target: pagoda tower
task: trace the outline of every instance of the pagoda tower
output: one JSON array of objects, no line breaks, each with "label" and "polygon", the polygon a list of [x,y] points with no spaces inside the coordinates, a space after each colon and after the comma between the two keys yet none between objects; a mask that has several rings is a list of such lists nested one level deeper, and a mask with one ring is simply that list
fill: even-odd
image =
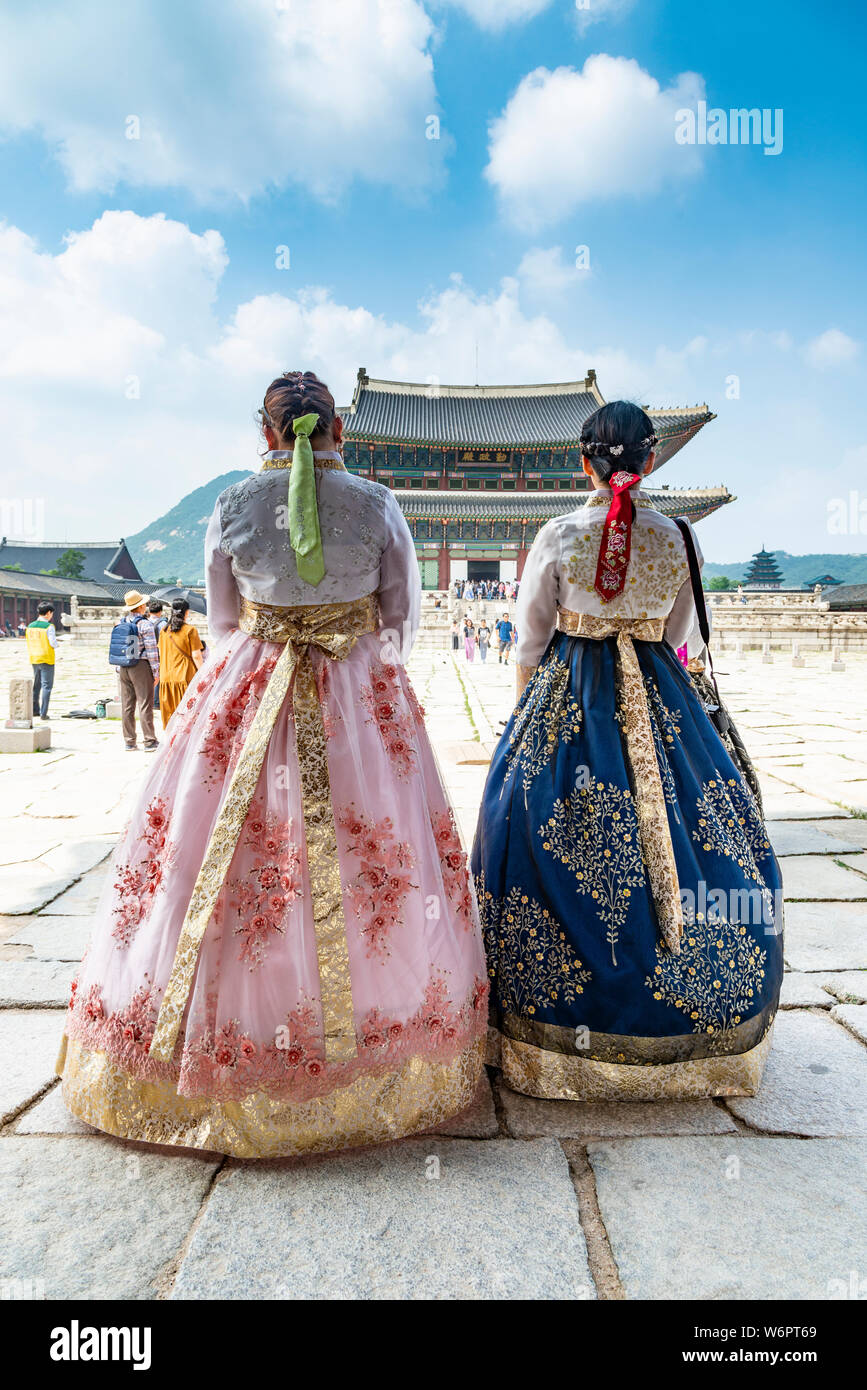
[{"label": "pagoda tower", "polygon": [[[573,510],[585,500],[589,485],[581,467],[580,437],[584,419],[606,402],[592,370],[580,381],[534,385],[489,386],[399,382],[372,378],[361,368],[351,404],[341,411],[344,422],[344,463],[350,471],[393,488],[413,536],[424,588],[445,590],[455,578],[519,579],[534,536],[547,520]],[[734,500],[725,486],[684,489],[656,483],[659,471],[715,416],[705,405],[647,409],[659,440],[652,483],[644,490],[665,515],[684,515],[694,522]]]},{"label": "pagoda tower", "polygon": [[780,590],[783,580],[783,575],[772,552],[767,552],[763,545],[761,550],[755,553],[750,563],[744,582],[744,586],[752,589],[771,590]]}]

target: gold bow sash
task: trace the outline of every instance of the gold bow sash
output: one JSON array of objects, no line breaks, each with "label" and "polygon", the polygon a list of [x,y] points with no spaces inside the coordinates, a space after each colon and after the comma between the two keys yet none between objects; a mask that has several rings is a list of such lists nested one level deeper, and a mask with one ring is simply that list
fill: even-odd
[{"label": "gold bow sash", "polygon": [[660,642],[664,637],[665,618],[645,619],[599,617],[560,608],[558,612],[557,629],[569,635],[601,640],[614,635],[617,639],[617,685],[619,712],[625,733],[627,753],[635,784],[637,817],[643,855],[663,941],[673,954],[679,954],[683,927],[681,897],[663,786],[658,763],[644,682],[633,641]]},{"label": "gold bow sash", "polygon": [[292,692],[305,833],[307,861],[319,971],[326,1062],[351,1060],[357,1052],[346,928],[328,767],[327,742],[310,650],[313,646],[334,660],[345,660],[360,635],[378,630],[378,606],[374,594],[352,602],[281,608],[243,600],[239,628],[257,639],[284,644],[239,755],[195,883],[157,1021],[149,1056],[162,1061],[171,1061],[193,981],[200,947],[251,807],[274,726],[288,693]]}]

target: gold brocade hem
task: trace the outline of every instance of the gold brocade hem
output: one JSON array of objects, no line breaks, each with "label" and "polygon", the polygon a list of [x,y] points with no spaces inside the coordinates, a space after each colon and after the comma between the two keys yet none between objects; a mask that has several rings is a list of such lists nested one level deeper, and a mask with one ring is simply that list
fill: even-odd
[{"label": "gold brocade hem", "polygon": [[685,1061],[639,1066],[593,1060],[580,1056],[549,1052],[503,1036],[494,1029],[489,1030],[486,1062],[501,1069],[503,1080],[514,1091],[541,1099],[583,1101],[636,1101],[700,1099],[721,1096],[754,1096],[758,1091],[772,1039],[772,1027],[760,1042],[749,1051],[730,1056],[717,1056]]},{"label": "gold brocade hem", "polygon": [[119,1138],[172,1147],[214,1151],[242,1159],[298,1156],[377,1144],[432,1130],[468,1107],[473,1101],[483,1066],[484,1039],[477,1039],[448,1063],[418,1057],[411,1058],[392,1071],[367,1074],[321,1098],[295,1104],[255,1093],[238,1102],[180,1096],[170,1082],[145,1082],[126,1073],[103,1052],[89,1051],[64,1035],[56,1068],[61,1077],[64,1104],[80,1121]]},{"label": "gold brocade hem", "polygon": [[[582,1034],[581,1059],[637,1066],[656,1065],[741,1054],[751,1051],[763,1038],[772,1026],[776,1012],[776,1003],[772,1002],[750,1019],[730,1027],[654,1037],[588,1031]],[[506,1012],[499,1015],[499,1032],[511,1041],[528,1044],[547,1053],[556,1053],[574,1058],[576,1054],[576,1029],[525,1018]]]}]

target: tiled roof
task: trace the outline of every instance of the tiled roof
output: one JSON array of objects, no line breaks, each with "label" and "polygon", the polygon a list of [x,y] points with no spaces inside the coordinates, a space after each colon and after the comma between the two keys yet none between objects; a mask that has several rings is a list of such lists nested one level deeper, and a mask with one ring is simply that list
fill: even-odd
[{"label": "tiled roof", "polygon": [[34,574],[55,568],[60,555],[71,549],[80,550],[84,557],[83,578],[101,584],[108,574],[117,578],[138,582],[140,577],[134,562],[123,540],[117,543],[75,542],[61,542],[55,543],[8,541],[4,536],[0,541],[0,567],[18,563],[23,572]]},{"label": "tiled roof", "polygon": [[830,611],[849,611],[856,610],[861,611],[867,609],[867,584],[848,584],[833,588],[826,593],[822,595],[823,600],[828,600]]},{"label": "tiled roof", "polygon": [[[396,490],[394,494],[407,518],[418,520],[442,519],[449,520],[532,520],[544,523],[554,517],[566,514],[582,506],[588,494],[584,492],[501,492]],[[700,514],[706,515],[734,499],[728,489],[721,486],[716,488],[664,490],[645,489],[646,495],[660,511],[669,516]]]},{"label": "tiled roof", "polygon": [[[91,600],[98,603],[105,603],[111,600],[108,585],[103,586],[88,580],[67,579],[17,571],[7,571],[0,569],[0,591],[40,596],[49,599],[53,597],[62,598],[69,598],[74,595],[83,600]],[[130,585],[124,584],[122,588],[127,589]]]},{"label": "tiled roof", "polygon": [[[564,445],[577,442],[584,422],[604,401],[592,370],[583,381],[537,385],[503,386],[452,386],[435,383],[405,383],[371,379],[361,371],[352,404],[343,411],[347,441],[370,440],[473,447]],[[693,432],[714,417],[705,405],[689,409],[669,409],[650,412],[659,434],[680,441],[664,455],[668,458]]]}]

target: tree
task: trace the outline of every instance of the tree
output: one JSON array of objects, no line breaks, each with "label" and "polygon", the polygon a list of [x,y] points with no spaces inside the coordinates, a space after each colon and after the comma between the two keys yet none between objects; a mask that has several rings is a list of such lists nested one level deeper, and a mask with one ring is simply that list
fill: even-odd
[{"label": "tree", "polygon": [[707,582],[706,586],[709,591],[727,591],[737,587],[728,576],[717,576],[712,578]]},{"label": "tree", "polygon": [[83,551],[75,548],[71,548],[62,552],[57,559],[55,570],[51,572],[59,577],[71,579],[82,579],[84,574],[85,556]]}]

